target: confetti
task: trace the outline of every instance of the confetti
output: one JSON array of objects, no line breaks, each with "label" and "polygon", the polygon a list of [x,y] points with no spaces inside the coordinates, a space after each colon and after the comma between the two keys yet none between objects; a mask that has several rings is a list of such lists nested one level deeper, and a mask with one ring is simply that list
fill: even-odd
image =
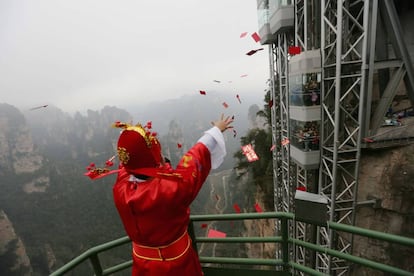
[{"label": "confetti", "polygon": [[241,210],[238,204],[236,202],[233,206],[233,207],[236,212],[237,213],[241,213]]},{"label": "confetti", "polygon": [[206,95],[206,92],[202,90],[201,90],[198,92],[202,95]]},{"label": "confetti", "polygon": [[241,100],[239,94],[237,94],[236,97],[238,100],[241,105]]},{"label": "confetti", "polygon": [[272,145],[270,149],[270,151],[273,151],[276,147],[276,145]]},{"label": "confetti", "polygon": [[212,229],[209,229],[207,237],[208,236],[210,238],[224,238],[226,237],[226,233]]},{"label": "confetti", "polygon": [[272,108],[273,104],[273,100],[269,100],[268,104],[269,108]]},{"label": "confetti", "polygon": [[240,34],[240,38],[242,38],[247,37],[245,36],[249,33],[247,32],[243,32]]},{"label": "confetti", "polygon": [[298,46],[289,46],[288,48],[288,52],[290,55],[294,55],[302,53],[301,52],[301,48]]},{"label": "confetti", "polygon": [[258,32],[253,33],[251,36],[254,40],[255,42],[259,42],[261,38],[260,37],[257,33]]},{"label": "confetti", "polygon": [[256,212],[260,213],[263,212],[263,211],[259,204],[257,203],[256,202],[254,206],[256,211]]},{"label": "confetti", "polygon": [[286,138],[282,140],[281,144],[284,146],[288,145],[290,142],[291,141],[287,138]]},{"label": "confetti", "polygon": [[243,153],[246,157],[249,162],[253,162],[259,160],[259,159],[253,148],[251,144],[247,144],[249,145],[242,146],[242,149]]},{"label": "confetti", "polygon": [[259,51],[264,50],[264,48],[258,48],[260,49],[250,50],[250,51],[245,54],[249,56],[253,55]]},{"label": "confetti", "polygon": [[228,108],[228,104],[225,102],[224,102],[221,104],[225,107],[223,108]]},{"label": "confetti", "polygon": [[237,134],[237,132],[234,128],[233,130],[233,137],[236,138]]},{"label": "confetti", "polygon": [[49,105],[41,105],[43,106],[39,106],[31,108],[30,110],[35,110],[43,108],[45,108]]}]

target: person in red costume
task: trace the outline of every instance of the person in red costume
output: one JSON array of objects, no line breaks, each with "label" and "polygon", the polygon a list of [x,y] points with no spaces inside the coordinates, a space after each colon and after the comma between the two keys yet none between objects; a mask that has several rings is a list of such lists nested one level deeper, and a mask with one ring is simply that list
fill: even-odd
[{"label": "person in red costume", "polygon": [[155,134],[150,132],[151,125],[144,126],[138,125],[133,126],[117,122],[116,126],[125,129],[121,132],[117,145],[117,150],[120,161],[120,169],[113,190],[114,201],[127,234],[132,241],[132,253],[133,259],[132,276],[194,276],[203,275],[197,252],[193,249],[192,242],[187,232],[190,214],[190,205],[199,192],[211,169],[215,169],[221,164],[226,153],[223,132],[232,127],[233,118],[222,116],[219,120],[212,122],[213,127],[206,131],[193,147],[183,156],[174,170],[165,162],[161,152],[161,146]]}]

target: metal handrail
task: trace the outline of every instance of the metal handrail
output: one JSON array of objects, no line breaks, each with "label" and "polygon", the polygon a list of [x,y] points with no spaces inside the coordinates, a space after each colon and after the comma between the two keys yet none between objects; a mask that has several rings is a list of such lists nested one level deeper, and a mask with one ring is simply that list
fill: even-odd
[{"label": "metal handrail", "polygon": [[[295,220],[294,214],[283,212],[266,212],[262,213],[221,214],[205,215],[191,215],[191,223],[202,221],[237,220],[279,219],[281,227],[280,232],[282,236],[262,237],[236,237],[216,238],[194,237],[194,243],[262,243],[269,242],[281,244],[282,254],[282,259],[264,259],[240,258],[218,257],[206,257],[200,256],[200,263],[228,264],[251,265],[267,265],[281,267],[285,271],[292,269],[304,272],[310,275],[326,275],[321,272],[294,262],[289,259],[288,249],[290,245],[300,246],[314,251],[322,253],[384,272],[394,275],[413,275],[413,272],[408,271],[360,257],[348,254],[332,249],[289,237],[288,229],[287,225],[289,220]],[[113,266],[106,269],[102,268],[98,254],[111,249],[117,247],[130,243],[129,237],[123,237],[91,248],[69,262],[57,270],[50,274],[50,276],[60,276],[72,270],[77,266],[85,261],[90,260],[95,274],[97,276],[109,275],[128,268],[132,266],[132,261],[127,261]],[[339,231],[406,246],[414,248],[414,239],[412,238],[395,235],[349,225],[332,222],[327,222],[326,226],[335,231]]]}]

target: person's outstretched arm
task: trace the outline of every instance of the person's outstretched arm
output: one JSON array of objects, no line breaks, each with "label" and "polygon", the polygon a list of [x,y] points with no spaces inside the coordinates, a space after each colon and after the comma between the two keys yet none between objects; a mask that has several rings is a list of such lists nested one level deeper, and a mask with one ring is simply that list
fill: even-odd
[{"label": "person's outstretched arm", "polygon": [[209,149],[211,156],[211,165],[212,169],[218,168],[222,163],[226,154],[226,150],[225,145],[224,138],[222,133],[228,129],[232,128],[231,124],[232,124],[234,120],[231,116],[224,117],[223,113],[219,119],[210,123],[214,126],[205,132],[203,136],[197,141],[202,143]]},{"label": "person's outstretched arm", "polygon": [[202,137],[198,141],[181,159],[177,167],[176,172],[181,173],[184,177],[182,184],[186,185],[179,185],[184,192],[178,194],[183,197],[176,199],[185,205],[189,205],[196,197],[212,168],[217,168],[222,162],[226,153],[223,134],[221,133],[230,128],[233,118],[227,117],[225,119],[223,114],[220,119],[212,122],[213,127],[206,131]]}]

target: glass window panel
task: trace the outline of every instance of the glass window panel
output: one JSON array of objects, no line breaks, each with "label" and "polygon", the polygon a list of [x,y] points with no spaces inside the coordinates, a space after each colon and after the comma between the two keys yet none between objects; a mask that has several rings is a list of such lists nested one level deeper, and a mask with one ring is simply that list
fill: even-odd
[{"label": "glass window panel", "polygon": [[290,138],[290,144],[303,151],[308,151],[319,150],[320,126],[320,121],[310,121],[304,122],[291,119],[290,122],[290,131],[291,129]]},{"label": "glass window panel", "polygon": [[289,76],[290,105],[297,106],[305,106],[320,105],[320,93],[321,73],[316,72],[314,73],[310,73],[297,75],[293,75]]},{"label": "glass window panel", "polygon": [[264,25],[269,23],[269,16],[268,1],[262,1],[257,9],[258,26],[259,30],[264,26]]}]

